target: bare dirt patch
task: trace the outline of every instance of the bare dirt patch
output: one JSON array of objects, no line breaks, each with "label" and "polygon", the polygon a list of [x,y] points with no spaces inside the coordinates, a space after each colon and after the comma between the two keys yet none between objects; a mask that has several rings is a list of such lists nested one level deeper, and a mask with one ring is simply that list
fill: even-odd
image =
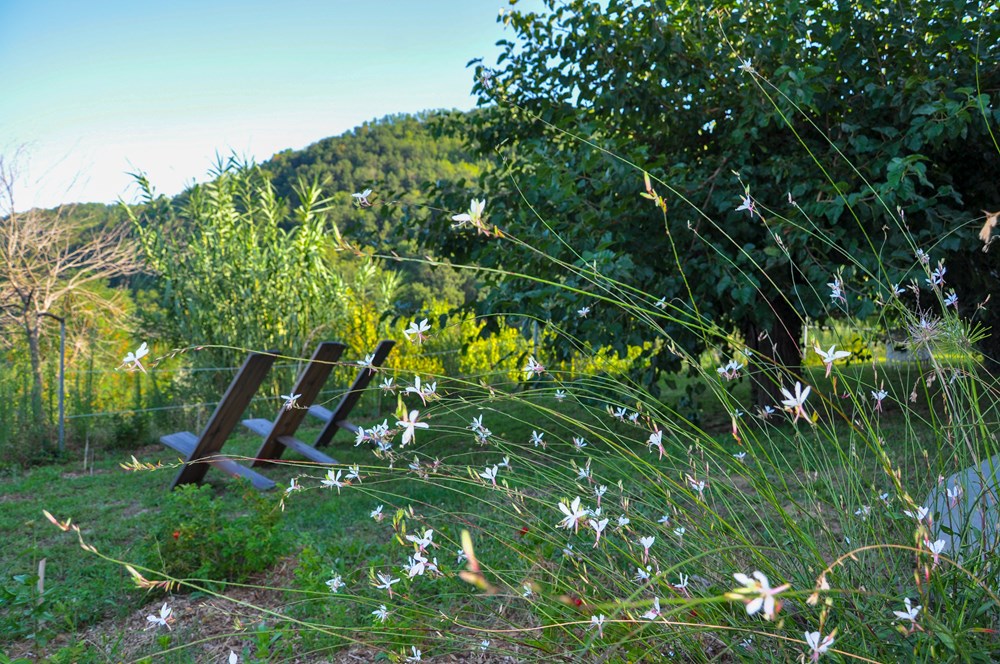
[{"label": "bare dirt patch", "polygon": [[[226,663],[231,651],[240,655],[240,662],[244,661],[243,652],[254,653],[256,641],[252,632],[253,626],[266,622],[273,624],[281,619],[288,599],[281,588],[291,587],[296,560],[287,558],[266,574],[252,580],[245,586],[229,586],[222,598],[188,594],[172,595],[151,600],[122,620],[107,620],[89,627],[78,633],[58,635],[42,649],[33,641],[22,641],[10,645],[4,652],[10,659],[24,658],[36,662],[74,644],[85,643],[90,654],[101,654],[110,662],[132,662],[164,650],[156,640],[169,631],[163,627],[151,628],[147,616],[158,615],[164,601],[171,608],[171,644],[194,644],[184,650],[195,662]],[[290,664],[352,664],[375,661],[382,651],[362,644],[328,653],[304,653],[291,659],[280,659]],[[424,657],[424,661],[446,664],[472,662],[487,664],[506,664],[522,660],[515,655],[471,652]],[[501,648],[508,653],[521,649],[516,643],[504,643]]]}]

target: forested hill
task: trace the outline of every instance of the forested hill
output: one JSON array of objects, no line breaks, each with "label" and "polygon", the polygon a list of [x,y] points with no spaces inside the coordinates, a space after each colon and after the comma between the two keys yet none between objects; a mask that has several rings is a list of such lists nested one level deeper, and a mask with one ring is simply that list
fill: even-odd
[{"label": "forested hill", "polygon": [[[339,136],[324,138],[301,150],[288,149],[278,153],[260,165],[271,180],[278,195],[294,207],[298,202],[294,189],[299,177],[310,183],[315,178],[322,186],[324,195],[331,198],[329,219],[359,244],[378,245],[387,241],[386,226],[396,219],[401,205],[422,205],[421,189],[425,183],[475,178],[481,167],[464,148],[462,140],[452,133],[435,131],[438,123],[461,121],[462,113],[446,111],[426,111],[415,114],[396,114],[367,122]],[[119,205],[73,204],[56,209],[36,212],[57,218],[79,230],[120,222],[126,217]],[[350,194],[367,188],[373,189],[374,210],[360,210],[354,204]],[[190,193],[186,190],[173,199],[181,205]],[[205,163],[206,171],[213,165]],[[202,174],[190,173],[191,178]]]},{"label": "forested hill", "polygon": [[367,122],[343,135],[323,139],[301,150],[285,150],[275,155],[261,166],[270,173],[279,195],[288,196],[297,177],[303,176],[310,180],[316,176],[322,183],[327,176],[333,188],[348,194],[370,187],[400,194],[414,191],[423,183],[439,179],[454,180],[475,174],[476,169],[461,140],[452,136],[435,135],[434,125],[442,119],[442,112],[427,111],[414,115],[398,114]]}]

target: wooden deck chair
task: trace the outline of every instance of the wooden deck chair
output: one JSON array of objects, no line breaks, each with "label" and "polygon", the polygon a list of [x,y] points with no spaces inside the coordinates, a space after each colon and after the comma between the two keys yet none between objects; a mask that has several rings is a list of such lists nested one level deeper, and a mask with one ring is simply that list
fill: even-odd
[{"label": "wooden deck chair", "polygon": [[[283,407],[273,423],[265,419],[251,419],[243,420],[243,425],[264,438],[263,442],[252,465],[256,467],[265,465],[280,458],[286,448],[292,449],[308,459],[318,463],[335,464],[335,460],[293,436],[307,414],[307,408],[298,407],[288,408]],[[315,401],[333,369],[334,365],[346,348],[342,343],[324,342],[317,347],[305,369],[292,390],[292,394],[299,395],[297,403],[307,407]]]},{"label": "wooden deck chair", "polygon": [[[309,414],[327,423],[312,445],[317,448],[327,445],[339,429],[344,429],[357,433],[358,427],[348,421],[347,418],[375,374],[374,370],[367,367],[362,367],[352,385],[342,398],[336,408],[332,411],[321,406],[313,406],[309,408]],[[395,344],[393,340],[381,340],[374,352],[371,366],[376,369],[382,365]]]},{"label": "wooden deck chair", "polygon": [[249,404],[275,359],[278,352],[273,350],[265,353],[251,353],[233,379],[208,422],[200,437],[186,431],[165,435],[160,438],[161,443],[181,453],[185,459],[185,463],[171,485],[172,489],[184,483],[200,483],[211,466],[229,474],[249,479],[255,488],[262,490],[273,488],[276,483],[231,459],[218,457],[223,445]]}]

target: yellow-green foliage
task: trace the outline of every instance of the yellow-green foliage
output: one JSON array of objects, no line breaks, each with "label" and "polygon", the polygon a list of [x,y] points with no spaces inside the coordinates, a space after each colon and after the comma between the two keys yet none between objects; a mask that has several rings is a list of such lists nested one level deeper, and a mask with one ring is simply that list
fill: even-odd
[{"label": "yellow-green foliage", "polygon": [[501,381],[516,382],[522,374],[526,356],[532,352],[530,341],[516,328],[506,324],[506,320],[501,317],[498,321],[499,330],[485,337],[479,336],[486,323],[470,317],[462,322],[463,331],[471,332],[467,349],[461,356],[459,365],[461,373],[471,376],[482,377],[489,381]]},{"label": "yellow-green foliage", "polygon": [[619,358],[612,348],[605,346],[598,349],[595,353],[588,355],[581,353],[575,355],[569,362],[561,362],[551,368],[563,374],[565,379],[572,379],[584,375],[604,374],[613,375],[622,375],[632,372],[636,367],[636,363],[642,353],[649,350],[652,346],[652,342],[647,342],[642,346],[628,346],[626,358]]}]

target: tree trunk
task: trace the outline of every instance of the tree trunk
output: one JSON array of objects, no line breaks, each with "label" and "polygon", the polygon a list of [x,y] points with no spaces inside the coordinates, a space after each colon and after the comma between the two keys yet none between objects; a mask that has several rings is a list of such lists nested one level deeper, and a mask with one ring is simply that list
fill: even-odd
[{"label": "tree trunk", "polygon": [[747,346],[754,352],[748,367],[751,371],[751,397],[755,406],[762,408],[766,406],[777,407],[783,398],[780,392],[782,386],[788,387],[801,374],[802,364],[801,338],[803,329],[803,319],[784,298],[778,297],[766,302],[775,317],[770,325],[759,325],[751,321],[745,322],[742,328]]},{"label": "tree trunk", "polygon": [[42,424],[42,366],[40,354],[39,329],[39,316],[31,312],[26,312],[24,318],[25,333],[28,344],[32,378],[31,399],[32,416],[35,424]]}]

